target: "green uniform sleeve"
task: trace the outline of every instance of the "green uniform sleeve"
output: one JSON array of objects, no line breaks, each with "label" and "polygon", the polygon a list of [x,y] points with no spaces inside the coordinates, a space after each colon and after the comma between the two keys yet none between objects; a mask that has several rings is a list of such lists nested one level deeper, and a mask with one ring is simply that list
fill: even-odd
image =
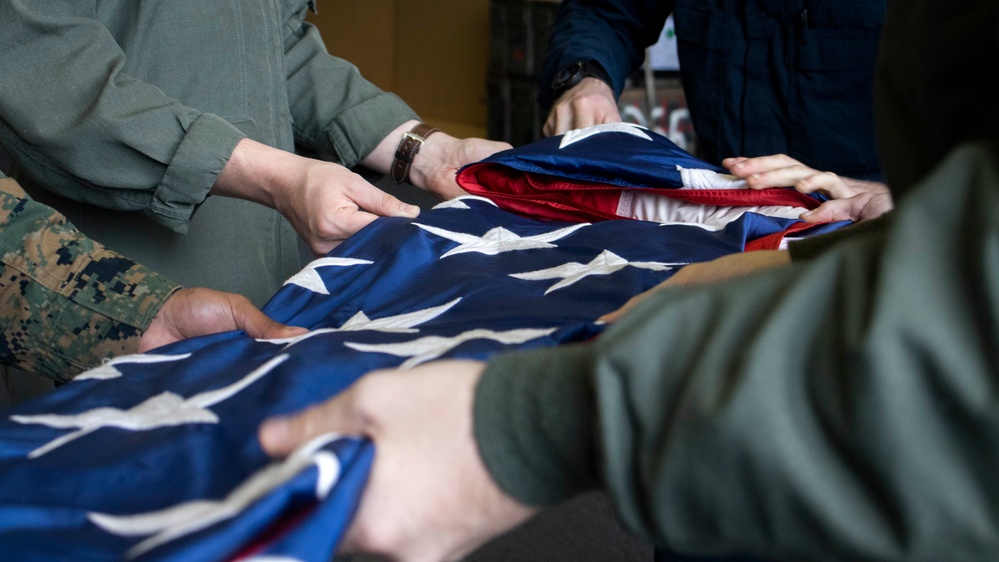
[{"label": "green uniform sleeve", "polygon": [[329,55],[316,27],[303,21],[305,8],[303,3],[302,11],[292,15],[286,25],[285,50],[288,95],[294,124],[296,144],[302,149],[314,153],[319,157],[352,168],[371,152],[389,133],[406,121],[419,118],[416,113],[397,96],[379,89],[364,78],[353,64]]},{"label": "green uniform sleeve", "polygon": [[0,361],[59,380],[64,380],[113,356],[136,352],[142,334],[168,297],[179,288],[160,276],[86,238],[54,210],[31,200],[12,179],[0,179],[0,333]]},{"label": "green uniform sleeve", "polygon": [[109,31],[94,18],[94,4],[60,0],[45,1],[7,0],[0,4],[0,138],[35,179],[59,195],[113,209],[142,211],[177,232],[184,232],[193,213],[206,196],[243,134],[223,118],[188,107],[164,94],[162,90],[122,72],[126,57]]},{"label": "green uniform sleeve", "polygon": [[877,236],[882,236],[890,227],[893,213],[891,211],[874,219],[861,222],[836,230],[824,235],[809,237],[793,241],[788,246],[788,250],[793,261],[798,262],[813,259],[829,249],[842,242],[860,238],[872,239]]},{"label": "green uniform sleeve", "polygon": [[994,560],[999,558],[999,446],[999,143],[983,143],[961,146],[899,205],[887,234],[845,241],[806,263],[712,287],[662,291],[590,345],[503,356],[490,363],[477,389],[474,434],[484,460],[500,486],[528,504],[552,504],[591,486],[608,488],[627,527],[658,544],[688,553],[742,553],[774,559],[807,560]]}]

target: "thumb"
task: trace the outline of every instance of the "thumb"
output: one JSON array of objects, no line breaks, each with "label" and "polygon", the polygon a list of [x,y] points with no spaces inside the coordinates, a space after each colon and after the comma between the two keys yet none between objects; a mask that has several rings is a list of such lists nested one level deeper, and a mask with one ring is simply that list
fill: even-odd
[{"label": "thumb", "polygon": [[419,207],[405,203],[391,195],[362,180],[351,192],[351,200],[361,208],[377,216],[414,218],[419,215]]},{"label": "thumb", "polygon": [[271,319],[246,299],[230,298],[229,301],[236,330],[241,329],[254,339],[280,339],[294,337],[309,332],[306,328],[287,326]]},{"label": "thumb", "polygon": [[258,431],[258,439],[263,450],[270,456],[281,457],[288,455],[298,447],[320,435],[333,432],[347,434],[363,434],[363,427],[359,416],[352,415],[353,409],[352,391],[349,389],[324,403],[295,414],[269,418],[262,423]]},{"label": "thumb", "polygon": [[817,208],[802,214],[799,218],[805,222],[814,224],[840,221],[845,220],[853,220],[851,211],[853,204],[851,199],[841,199],[837,200],[829,200],[825,202]]},{"label": "thumb", "polygon": [[275,340],[295,337],[307,333],[307,329],[294,326],[287,326],[279,322],[276,322],[252,305],[232,315],[236,320],[236,328],[242,330],[252,338],[260,340]]}]

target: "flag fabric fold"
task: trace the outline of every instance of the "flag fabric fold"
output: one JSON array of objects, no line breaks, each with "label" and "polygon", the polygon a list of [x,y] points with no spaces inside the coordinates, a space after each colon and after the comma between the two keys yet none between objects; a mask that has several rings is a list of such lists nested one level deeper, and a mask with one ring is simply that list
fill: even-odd
[{"label": "flag fabric fold", "polygon": [[611,123],[573,131],[499,153],[458,170],[458,183],[467,192],[489,198],[505,209],[527,216],[567,221],[590,222],[614,219],[636,219],[663,222],[699,223],[716,228],[730,222],[732,213],[751,212],[785,218],[796,218],[802,213],[818,206],[822,201],[788,188],[753,190],[725,170],[694,157],[663,136],[638,125],[625,123]]},{"label": "flag fabric fold", "polygon": [[788,231],[800,221],[744,211],[717,228],[630,220],[575,224],[532,219],[512,214],[477,196],[445,202],[415,219],[381,218],[291,278],[263,309],[278,321],[309,328],[309,334],[283,340],[255,340],[238,331],[188,340],[141,355],[116,358],[48,394],[5,411],[0,418],[0,559],[161,560],[329,560],[358,502],[374,452],[371,443],[354,437],[324,438],[279,461],[267,458],[256,441],[257,428],[266,417],[291,413],[335,395],[371,369],[414,366],[441,358],[488,358],[503,351],[588,341],[605,329],[596,319],[671,276],[681,266],[744,250],[751,242]]}]

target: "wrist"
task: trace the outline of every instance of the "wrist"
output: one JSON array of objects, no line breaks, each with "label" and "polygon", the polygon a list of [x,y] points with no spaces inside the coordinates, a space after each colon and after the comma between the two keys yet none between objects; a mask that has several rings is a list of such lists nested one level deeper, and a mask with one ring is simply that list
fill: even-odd
[{"label": "wrist", "polygon": [[452,144],[461,141],[443,132],[437,132],[425,140],[419,152],[415,157],[409,171],[409,182],[413,185],[422,189],[427,190],[431,188],[432,180],[438,173],[446,160],[446,155],[449,151]]},{"label": "wrist", "polygon": [[588,78],[602,82],[610,88],[612,81],[609,75],[600,63],[594,60],[577,60],[556,74],[551,84],[552,99],[557,100],[564,94],[578,85],[584,80]]},{"label": "wrist", "polygon": [[595,390],[590,375],[594,361],[592,347],[577,345],[502,354],[491,359],[477,384],[473,406],[473,433],[483,462],[493,479],[506,494],[523,504],[534,506],[553,505],[569,499],[576,494],[599,486],[597,463],[598,433]]},{"label": "wrist", "polygon": [[[397,185],[406,182],[415,183],[415,178],[411,178],[411,174],[415,173],[421,177],[420,185],[425,186],[427,177],[426,170],[428,162],[435,160],[424,152],[420,165],[416,165],[416,161],[420,156],[427,144],[440,130],[424,123],[418,123],[403,134],[395,152],[390,172],[390,176]],[[433,152],[434,148],[428,148],[427,152]],[[439,146],[439,143],[432,143],[432,146]],[[418,167],[419,171],[413,170]]]},{"label": "wrist", "polygon": [[300,183],[295,177],[301,167],[295,165],[295,161],[303,157],[248,139],[243,139],[237,145],[211,190],[210,194],[249,200],[276,209],[278,204],[285,198],[280,195],[286,186]]}]

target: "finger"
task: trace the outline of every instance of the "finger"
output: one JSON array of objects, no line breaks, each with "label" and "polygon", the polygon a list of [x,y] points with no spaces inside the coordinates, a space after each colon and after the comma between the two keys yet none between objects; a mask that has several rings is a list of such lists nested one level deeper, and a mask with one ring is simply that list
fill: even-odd
[{"label": "finger", "polygon": [[767,172],[776,169],[802,165],[800,162],[784,154],[778,154],[776,155],[765,156],[750,158],[737,157],[728,169],[734,175],[741,178],[745,178],[753,174],[757,174]]},{"label": "finger", "polygon": [[555,116],[555,120],[553,132],[553,136],[563,134],[575,128],[574,125],[574,113],[571,107],[567,104],[561,104],[555,108],[554,112]]},{"label": "finger", "polygon": [[244,330],[247,335],[255,339],[283,339],[298,336],[308,332],[307,328],[288,326],[274,321],[245,299],[241,299],[231,304],[232,308],[232,315],[236,324],[235,328]]},{"label": "finger", "polygon": [[360,418],[352,414],[353,393],[349,389],[324,403],[290,416],[273,417],[264,421],[258,430],[258,441],[265,452],[272,457],[284,457],[303,444],[320,435],[333,432],[360,435],[364,433]]},{"label": "finger", "polygon": [[827,201],[815,209],[802,214],[799,218],[804,221],[810,223],[820,223],[833,222],[845,220],[855,220],[854,214],[854,209],[856,202],[851,197],[846,199],[835,199]]},{"label": "finger", "polygon": [[822,192],[834,199],[844,199],[856,195],[857,191],[846,184],[841,177],[832,172],[818,172],[799,181],[794,186],[797,191],[804,193]]},{"label": "finger", "polygon": [[420,210],[417,206],[406,204],[390,194],[379,189],[360,178],[349,185],[349,198],[360,207],[373,214],[379,216],[414,218],[419,215]]},{"label": "finger", "polygon": [[600,124],[617,123],[623,121],[619,113],[615,111],[608,111],[600,114],[597,119],[593,124]]},{"label": "finger", "polygon": [[545,137],[550,137],[556,134],[557,126],[557,114],[554,108],[549,114],[544,124],[542,131]]},{"label": "finger", "polygon": [[[615,122],[616,115],[609,111],[601,104],[601,98],[581,97],[574,100],[572,104],[573,109],[570,114],[571,129],[581,129],[611,122]],[[621,121],[618,116],[616,121]]]},{"label": "finger", "polygon": [[764,172],[754,173],[745,178],[748,186],[753,189],[765,189],[783,187],[797,187],[800,183],[816,174],[815,170],[803,165],[799,164],[781,168],[777,168]]},{"label": "finger", "polygon": [[723,167],[730,170],[737,164],[745,162],[750,159],[744,157],[732,157],[723,159],[722,163]]}]

